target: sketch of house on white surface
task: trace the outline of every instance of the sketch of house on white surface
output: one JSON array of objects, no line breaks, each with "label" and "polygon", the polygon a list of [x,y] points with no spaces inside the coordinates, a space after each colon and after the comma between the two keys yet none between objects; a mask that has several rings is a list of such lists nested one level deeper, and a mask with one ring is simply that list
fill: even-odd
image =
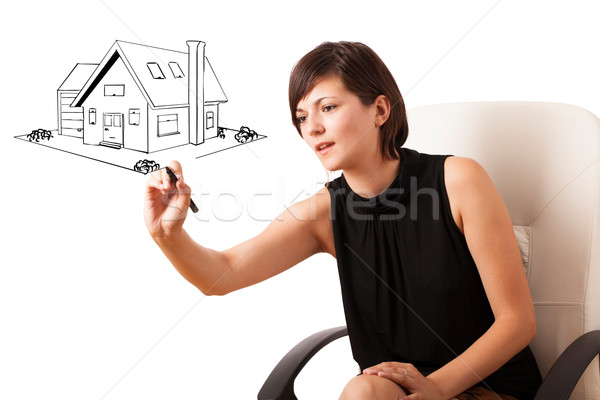
[{"label": "sketch of house on white surface", "polygon": [[205,42],[191,40],[186,42],[188,46],[188,53],[120,41],[116,41],[99,64],[77,64],[59,88],[57,93],[58,113],[58,134],[82,138],[84,144],[123,148],[149,153],[188,144],[201,145],[206,139],[218,136],[219,104],[227,102],[227,98],[205,54]]},{"label": "sketch of house on white surface", "polygon": [[[57,89],[57,129],[34,129],[31,133],[15,135],[17,139],[141,173],[147,173],[157,169],[172,159],[191,158],[197,159],[266,138],[246,126],[235,129],[219,125],[220,105],[228,100],[205,53],[206,43],[194,40],[187,40],[188,52],[171,50],[116,40],[99,63],[77,63]],[[140,158],[139,153],[152,154],[152,159]]]}]

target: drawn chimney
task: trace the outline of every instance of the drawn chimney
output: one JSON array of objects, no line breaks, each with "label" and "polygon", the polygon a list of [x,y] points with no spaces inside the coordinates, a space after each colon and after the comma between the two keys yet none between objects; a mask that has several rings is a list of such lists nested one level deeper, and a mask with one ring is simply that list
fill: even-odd
[{"label": "drawn chimney", "polygon": [[188,53],[188,91],[189,113],[189,125],[190,143],[196,145],[204,143],[204,80],[205,58],[205,42],[192,40],[186,41],[189,50]]}]

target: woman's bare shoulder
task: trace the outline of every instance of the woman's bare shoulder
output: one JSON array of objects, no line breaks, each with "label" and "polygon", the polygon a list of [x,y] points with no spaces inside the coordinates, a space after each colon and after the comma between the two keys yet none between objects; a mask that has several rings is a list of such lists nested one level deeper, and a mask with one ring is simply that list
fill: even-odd
[{"label": "woman's bare shoulder", "polygon": [[310,219],[314,234],[321,245],[323,251],[335,256],[335,251],[334,247],[332,223],[330,214],[331,204],[329,190],[325,187],[324,187],[307,199],[304,205],[304,213]]},{"label": "woman's bare shoulder", "polygon": [[484,168],[476,161],[470,158],[464,157],[453,157],[446,158],[444,166],[444,180],[452,214],[456,224],[460,230],[464,233],[462,210],[467,199],[465,197],[469,195],[468,187],[473,188],[473,184],[479,187],[485,186],[490,180]]},{"label": "woman's bare shoulder", "polygon": [[453,156],[446,158],[444,169],[446,186],[451,185],[461,185],[475,178],[481,178],[488,175],[483,168],[476,160],[466,157]]}]

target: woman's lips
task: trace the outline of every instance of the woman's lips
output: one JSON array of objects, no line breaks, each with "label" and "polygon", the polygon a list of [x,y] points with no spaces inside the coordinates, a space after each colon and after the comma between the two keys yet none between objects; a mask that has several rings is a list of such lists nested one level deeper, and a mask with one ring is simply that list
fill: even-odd
[{"label": "woman's lips", "polygon": [[322,142],[324,143],[319,143],[316,147],[315,145],[316,150],[320,155],[324,155],[328,153],[334,144],[335,143],[329,142]]}]

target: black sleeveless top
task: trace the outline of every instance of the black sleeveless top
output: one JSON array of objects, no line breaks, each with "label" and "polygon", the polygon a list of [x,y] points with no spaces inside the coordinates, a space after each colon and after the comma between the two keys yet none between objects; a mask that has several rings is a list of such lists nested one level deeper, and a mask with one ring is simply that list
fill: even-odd
[{"label": "black sleeveless top", "polygon": [[[425,377],[458,356],[487,331],[495,320],[476,266],[467,246],[465,238],[456,225],[452,216],[444,181],[444,162],[448,155],[430,155],[403,148],[400,153],[400,172],[389,188],[377,197],[366,199],[353,192],[343,175],[328,184],[331,201],[331,214],[335,246],[345,314],[353,356],[362,370],[382,362],[393,361],[412,363]],[[511,395],[520,399],[532,399],[541,382],[541,376],[530,348],[526,347],[496,372],[483,381],[496,392]]]}]

